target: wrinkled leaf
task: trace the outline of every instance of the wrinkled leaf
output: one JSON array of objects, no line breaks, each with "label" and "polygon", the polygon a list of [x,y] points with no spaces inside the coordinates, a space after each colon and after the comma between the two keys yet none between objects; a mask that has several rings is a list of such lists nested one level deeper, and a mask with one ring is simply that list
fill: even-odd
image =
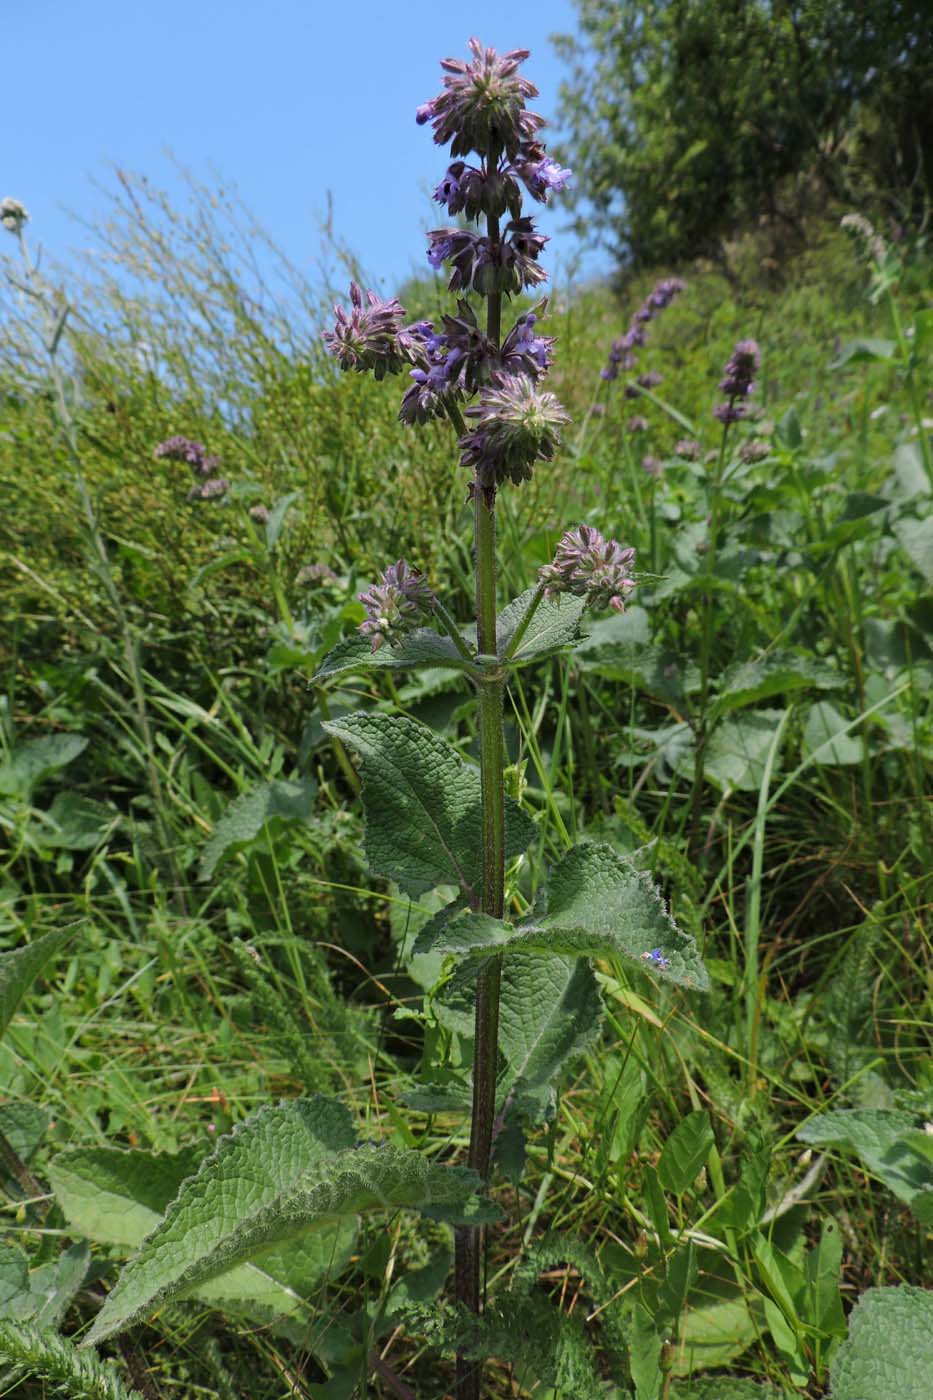
[{"label": "wrinkled leaf", "polygon": [[194,1294],[229,1270],[313,1232],[331,1232],[344,1221],[365,1212],[403,1208],[426,1211],[452,1221],[480,1223],[497,1217],[497,1210],[474,1194],[480,1182],[476,1174],[462,1168],[446,1168],[415,1151],[392,1147],[350,1146],[356,1136],[348,1113],[341,1105],[317,1098],[264,1107],[220,1142],[195,1175],[185,1181],[164,1217],[117,1280],[83,1345],[95,1344],[144,1317],[169,1300]]},{"label": "wrinkled leaf", "polygon": [[[423,931],[415,950],[482,956],[500,951],[631,959],[650,969],[663,979],[705,991],[709,981],[693,939],[674,924],[648,874],[624,860],[612,846],[594,843],[575,846],[551,872],[547,887],[531,919],[516,925],[465,909],[443,921],[436,920]],[[646,960],[644,955],[658,949],[671,966],[664,968]]]},{"label": "wrinkled leaf", "polygon": [[272,822],[307,822],[310,817],[317,786],[310,778],[298,781],[274,780],[260,783],[238,797],[230,804],[218,822],[202,853],[199,873],[202,879],[211,878],[222,859],[246,847]]},{"label": "wrinkled leaf", "polygon": [[[363,801],[366,814],[365,851],[371,870],[394,880],[413,898],[440,884],[453,884],[469,894],[480,889],[482,874],[482,823],[479,767],[465,761],[453,746],[425,726],[407,717],[360,714],[324,724],[327,732],[347,745],[359,757],[363,783]],[[512,799],[506,799],[506,859],[522,854],[535,838],[536,829],[531,819]]]},{"label": "wrinkled leaf", "polygon": [[797,1138],[814,1146],[843,1148],[855,1153],[869,1171],[876,1176],[900,1199],[906,1203],[923,1223],[933,1225],[933,1168],[927,1135],[915,1126],[915,1119],[910,1113],[892,1109],[838,1109],[817,1116],[797,1129]]},{"label": "wrinkled leaf", "polygon": [[755,660],[736,663],[717,679],[717,695],[712,708],[712,715],[714,719],[730,711],[757,703],[773,696],[810,688],[823,689],[837,688],[843,684],[843,678],[828,665],[809,657],[803,657],[787,651],[776,651]]},{"label": "wrinkled leaf", "polygon": [[[510,665],[520,665],[549,656],[580,639],[585,600],[567,594],[552,600],[543,599],[537,607],[516,651],[510,659]],[[497,620],[497,650],[500,657],[505,657],[512,639],[537,591],[533,588],[526,591],[504,608]]]},{"label": "wrinkled leaf", "polygon": [[313,678],[313,683],[318,684],[343,675],[374,670],[409,670],[439,668],[463,671],[468,669],[467,663],[451,638],[423,627],[412,633],[396,647],[385,645],[373,652],[370,639],[358,634],[340,641],[327,655]]},{"label": "wrinkled leaf", "polygon": [[849,1318],[849,1336],[839,1349],[831,1369],[831,1400],[928,1400],[933,1379],[933,1293],[910,1285],[869,1289],[860,1299]]},{"label": "wrinkled leaf", "polygon": [[31,1269],[26,1255],[20,1247],[6,1240],[0,1243],[0,1319],[30,1324],[39,1328],[56,1328],[86,1275],[90,1261],[89,1247],[83,1242],[71,1246],[55,1260]]},{"label": "wrinkled leaf", "polygon": [[54,734],[17,744],[8,760],[0,765],[0,794],[27,799],[44,778],[73,761],[87,747],[88,741],[84,736],[73,734]]}]

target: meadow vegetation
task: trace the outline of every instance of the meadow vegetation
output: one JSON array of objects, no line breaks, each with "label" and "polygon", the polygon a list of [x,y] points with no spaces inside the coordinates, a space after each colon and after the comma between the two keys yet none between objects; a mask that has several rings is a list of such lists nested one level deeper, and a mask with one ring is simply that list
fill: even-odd
[{"label": "meadow vegetation", "polygon": [[[448,1164],[464,1155],[471,1027],[439,955],[413,951],[437,894],[413,900],[368,870],[354,761],[323,727],[358,709],[411,716],[473,758],[477,720],[450,670],[320,674],[325,657],[364,620],[358,593],[400,556],[422,571],[462,625],[471,619],[472,519],[449,425],[399,426],[397,385],[340,374],[320,343],[333,296],[305,282],[228,195],[197,187],[179,210],[143,180],[122,174],[94,264],[58,275],[24,267],[9,236],[0,366],[3,693],[0,702],[0,950],[38,950],[0,971],[4,1239],[0,1245],[0,1353],[13,1394],[301,1397],[446,1395],[463,1319],[435,1305],[451,1265],[451,1229],[402,1211],[372,1218],[212,1296],[209,1285],[94,1353],[74,1351],[119,1269],[211,1145],[265,1102],[323,1093],[349,1108],[362,1136]],[[487,1265],[491,1307],[474,1338],[490,1396],[637,1396],[637,1400],[765,1400],[830,1394],[873,1400],[846,1321],[860,1295],[896,1285],[929,1361],[896,1392],[905,1400],[930,1394],[928,1238],[933,1227],[933,1064],[930,1059],[933,698],[933,513],[930,260],[922,242],[878,248],[838,230],[838,208],[786,267],[762,269],[753,236],[734,245],[736,275],[700,261],[626,276],[615,286],[552,287],[546,328],[560,347],[550,381],[572,417],[557,457],[500,499],[500,602],[525,590],[569,523],[586,522],[636,548],[640,583],[622,613],[589,623],[586,642],[512,676],[505,714],[508,789],[535,825],[517,888],[531,903],[545,866],[586,836],[649,870],[706,962],[710,991],[686,992],[632,963],[595,962],[603,1008],[573,1045],[559,1093],[548,1061],[533,1087],[541,1123],[504,1141],[491,1193],[503,1212]],[[664,377],[637,391],[602,375],[611,346],[661,276],[687,284],[651,326],[637,369]],[[750,415],[722,432],[716,387],[736,343],[752,336],[762,355]],[[203,445],[229,489],[189,500],[203,479],[154,449],[177,434]],[[445,305],[440,280],[418,278],[399,292],[413,320]],[[870,1350],[899,1333],[871,1293],[859,1306]]]}]

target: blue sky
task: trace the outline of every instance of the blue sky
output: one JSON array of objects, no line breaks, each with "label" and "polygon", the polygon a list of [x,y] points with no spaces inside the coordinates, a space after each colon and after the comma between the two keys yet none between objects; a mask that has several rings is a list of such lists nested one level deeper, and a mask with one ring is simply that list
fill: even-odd
[{"label": "blue sky", "polygon": [[[257,214],[274,239],[313,281],[321,255],[320,224],[331,192],[334,230],[356,252],[374,284],[389,290],[413,270],[425,267],[423,230],[444,220],[429,194],[445,170],[445,154],[414,121],[414,108],[440,89],[439,58],[464,55],[471,33],[497,48],[526,47],[533,52],[523,69],[541,90],[534,109],[553,120],[559,83],[566,75],[548,36],[576,29],[572,0],[473,0],[460,14],[453,5],[362,0],[269,0],[261,5],[240,0],[22,0],[4,7],[4,133],[0,141],[0,195],[16,196],[30,209],[30,237],[58,261],[92,241],[68,211],[92,224],[107,204],[97,185],[112,185],[115,164],[143,174],[171,193],[182,185],[168,153],[202,180],[224,179]],[[558,232],[570,217],[558,207],[543,212],[539,226],[552,237],[543,262],[558,274],[569,269],[578,248],[572,235]],[[606,270],[607,260],[590,252],[581,264],[584,275]]]}]

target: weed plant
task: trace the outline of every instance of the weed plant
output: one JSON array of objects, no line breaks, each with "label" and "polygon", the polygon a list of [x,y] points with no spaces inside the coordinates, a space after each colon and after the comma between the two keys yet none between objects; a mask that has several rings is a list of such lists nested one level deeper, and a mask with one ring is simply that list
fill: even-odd
[{"label": "weed plant", "polygon": [[[583,598],[540,601],[523,640],[542,649],[510,673],[503,707],[504,791],[531,843],[509,863],[507,921],[522,925],[568,849],[608,850],[613,867],[659,883],[682,934],[702,951],[710,991],[674,987],[675,947],[650,937],[628,959],[603,945],[594,959],[507,953],[490,1189],[465,1206],[477,962],[446,954],[455,889],[381,864],[363,827],[354,750],[365,734],[419,734],[470,784],[484,743],[462,651],[426,672],[405,648],[358,639],[356,627],[386,615],[370,580],[401,557],[421,570],[382,581],[429,608],[438,645],[456,629],[473,666],[473,517],[449,419],[398,427],[398,380],[339,373],[320,341],[324,300],[290,270],[273,294],[249,267],[259,230],[228,200],[198,189],[188,216],[127,175],[102,242],[115,272],[65,284],[12,258],[2,371],[6,692],[2,713],[1,1142],[7,1203],[0,1355],[14,1394],[412,1395],[481,1393],[712,1400],[925,1397],[931,1384],[928,1251],[931,1222],[930,900],[931,608],[929,264],[859,222],[823,236],[780,289],[755,288],[741,304],[711,268],[678,268],[621,289],[556,289],[541,327],[558,340],[548,384],[572,417],[552,461],[496,491],[498,604],[529,589],[573,520],[636,549],[637,589],[567,650]],[[73,1345],[130,1290],[139,1262],[114,1281],[147,1234],[144,1264],[192,1191],[181,1182],[255,1144],[257,1177],[306,1225],[309,1193],[337,1189],[324,1160],[358,1163],[386,1210],[347,1216],[265,1252],[222,1256],[209,1202],[185,1217],[208,1272],[139,1303],[139,1324],[93,1353]],[[452,1269],[451,1224],[389,1203],[424,1206],[440,1180],[463,1188],[450,1210],[501,1211],[486,1237],[483,1314],[440,1303]],[[737,342],[754,338],[761,361],[737,422],[714,418],[718,382]],[[677,274],[688,284],[650,323],[633,366],[607,357],[658,284]],[[230,487],[213,498],[185,497],[209,479],[155,448],[175,437],[196,445]],[[451,301],[430,279],[405,290],[410,312],[438,326]],[[25,238],[25,210],[5,201],[4,227]],[[536,306],[517,294],[509,319]]]}]

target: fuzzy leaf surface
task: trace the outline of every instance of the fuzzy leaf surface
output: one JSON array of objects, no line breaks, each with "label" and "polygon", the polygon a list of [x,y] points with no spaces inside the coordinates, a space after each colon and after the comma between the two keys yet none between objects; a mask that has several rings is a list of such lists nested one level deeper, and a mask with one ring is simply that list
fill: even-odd
[{"label": "fuzzy leaf surface", "polygon": [[[516,651],[508,664],[516,666],[542,659],[580,640],[582,636],[581,626],[586,600],[568,595],[551,600],[544,599],[540,602]],[[504,658],[514,635],[526,613],[537,590],[533,588],[524,592],[503,609],[497,620],[497,653]]]},{"label": "fuzzy leaf surface", "polygon": [[0,1319],[32,1324],[38,1327],[53,1328],[57,1326],[86,1275],[90,1261],[88,1246],[83,1241],[62,1252],[57,1259],[30,1269],[27,1255],[18,1245],[4,1240],[0,1245]]},{"label": "fuzzy leaf surface", "polygon": [[717,681],[718,692],[710,714],[714,719],[727,712],[753,704],[778,694],[788,694],[808,688],[831,689],[841,687],[844,679],[833,669],[820,661],[785,651],[775,651],[766,656],[731,666]]},{"label": "fuzzy leaf surface", "polygon": [[933,514],[923,519],[907,517],[900,520],[895,527],[895,533],[901,546],[911,561],[921,574],[928,587],[933,587]]},{"label": "fuzzy leaf surface", "polygon": [[88,739],[78,734],[54,734],[17,744],[7,762],[0,764],[0,794],[27,799],[35,788],[50,774],[67,765],[87,747]]},{"label": "fuzzy leaf surface", "polygon": [[437,668],[467,670],[467,663],[450,637],[439,634],[431,629],[423,628],[413,632],[396,647],[383,646],[374,652],[368,638],[357,635],[342,640],[327,654],[311,682],[316,684],[348,674],[377,670],[413,670]]},{"label": "fuzzy leaf surface", "polygon": [[[708,976],[693,939],[675,925],[648,874],[635,868],[610,845],[594,843],[574,846],[551,871],[546,892],[530,920],[517,925],[465,910],[444,921],[436,920],[423,931],[415,950],[481,956],[500,951],[541,953],[576,957],[627,958],[653,970],[661,979],[705,991],[709,986]],[[648,963],[642,955],[657,948],[671,965],[665,969]]]},{"label": "fuzzy leaf surface", "polygon": [[871,1288],[860,1298],[849,1319],[849,1336],[839,1349],[831,1369],[831,1400],[914,1400],[928,1400],[933,1372],[933,1293],[911,1285]]},{"label": "fuzzy leaf surface", "polygon": [[275,820],[287,822],[308,822],[317,786],[312,779],[298,781],[274,780],[260,783],[235,799],[220,818],[202,854],[199,873],[202,879],[210,878],[223,858],[253,841],[267,824]]},{"label": "fuzzy leaf surface", "polygon": [[[756,791],[760,788],[775,735],[785,715],[785,710],[764,709],[724,719],[714,729],[709,739],[703,761],[704,775],[723,791]],[[683,766],[692,770],[689,757]]]},{"label": "fuzzy leaf surface", "polygon": [[369,1211],[405,1208],[428,1210],[450,1220],[478,1223],[497,1217],[497,1209],[473,1195],[480,1178],[465,1169],[446,1168],[411,1150],[388,1147],[353,1147],[354,1129],[348,1113],[339,1105],[317,1097],[264,1108],[223,1139],[195,1176],[186,1180],[165,1215],[120,1276],[84,1343],[93,1345],[141,1319],[168,1300],[190,1296],[231,1269],[312,1232],[332,1232],[346,1219]]},{"label": "fuzzy leaf surface", "polygon": [[585,1051],[599,1035],[602,1019],[602,1003],[595,977],[586,960],[557,957],[544,959],[528,954],[514,954],[503,966],[500,1008],[499,1047],[509,1067],[497,1090],[500,1107],[513,1102],[520,1113],[538,1122],[552,1111],[555,1097],[554,1084],[562,1070]]},{"label": "fuzzy leaf surface", "polygon": [[867,1169],[880,1179],[897,1197],[909,1205],[914,1214],[925,1224],[933,1225],[933,1155],[930,1151],[928,1135],[916,1127],[915,1118],[910,1113],[893,1109],[839,1109],[819,1115],[798,1128],[796,1136],[806,1143],[822,1147],[840,1147],[855,1153]]},{"label": "fuzzy leaf surface", "polygon": [[5,1031],[24,996],[49,961],[64,945],[72,935],[72,930],[66,928],[53,931],[25,946],[0,954],[0,1037]]},{"label": "fuzzy leaf surface", "polygon": [[[443,883],[459,886],[467,895],[479,891],[482,874],[482,823],[479,767],[465,761],[453,746],[425,726],[405,716],[358,714],[324,724],[325,730],[356,752],[360,761],[366,817],[365,852],[372,872],[392,878],[413,898]],[[511,798],[506,800],[506,859],[522,854],[532,842],[537,831],[531,819]]]}]

